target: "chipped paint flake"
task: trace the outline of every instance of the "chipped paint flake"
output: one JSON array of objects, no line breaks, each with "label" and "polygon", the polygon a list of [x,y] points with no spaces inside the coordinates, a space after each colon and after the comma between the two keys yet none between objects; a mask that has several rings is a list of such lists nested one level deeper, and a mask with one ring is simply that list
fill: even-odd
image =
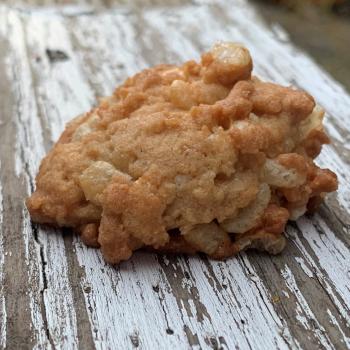
[{"label": "chipped paint flake", "polygon": [[308,277],[311,278],[313,277],[313,273],[306,264],[305,260],[303,258],[299,257],[295,257],[295,259],[298,263],[301,268]]},{"label": "chipped paint flake", "polygon": [[283,295],[287,298],[289,298],[290,297],[288,292],[284,290],[281,291]]}]

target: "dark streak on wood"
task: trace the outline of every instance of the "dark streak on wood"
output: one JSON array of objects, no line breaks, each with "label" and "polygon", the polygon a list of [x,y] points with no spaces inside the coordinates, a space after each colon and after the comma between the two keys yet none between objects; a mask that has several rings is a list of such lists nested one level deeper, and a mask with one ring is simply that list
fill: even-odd
[{"label": "dark streak on wood", "polygon": [[327,201],[327,205],[322,205],[318,210],[319,215],[323,218],[327,225],[344,244],[350,249],[350,217],[345,210],[335,210],[339,205],[333,201],[333,196],[328,196]]},{"label": "dark streak on wood", "polygon": [[192,346],[199,345],[199,341],[198,336],[197,334],[193,334],[188,326],[185,324],[183,327],[184,331],[186,335],[190,346]]},{"label": "dark streak on wood", "polygon": [[64,52],[60,50],[58,50],[46,49],[46,54],[52,64],[53,63],[68,60],[69,58],[69,56]]},{"label": "dark streak on wood", "polygon": [[[42,243],[40,241],[38,237],[38,231],[37,224],[31,223],[32,231],[35,241],[38,245],[39,249],[40,262],[38,263],[41,264],[40,269],[42,277],[42,281],[43,285],[41,290],[40,291],[40,306],[41,316],[43,320],[44,329],[46,334],[47,339],[50,345],[54,348],[54,346],[53,341],[51,336],[46,313],[46,309],[45,305],[44,294],[46,293],[48,286],[48,282],[46,272],[47,266],[47,262],[45,259]],[[32,181],[33,183],[33,178]]]},{"label": "dark streak on wood", "polygon": [[130,340],[132,344],[133,348],[138,348],[140,345],[139,337],[137,333],[135,333],[130,335],[129,336]]},{"label": "dark streak on wood", "polygon": [[[190,272],[190,270],[188,266],[188,262],[186,257],[181,257],[181,258],[170,255],[168,258],[170,262],[169,264],[165,264],[163,259],[160,255],[158,258],[159,263],[163,270],[171,287],[172,293],[175,297],[180,310],[184,307],[189,317],[193,317],[196,315],[193,315],[190,307],[189,300],[192,300],[193,304],[195,305],[197,317],[197,322],[203,322],[204,318],[208,319],[210,323],[211,318],[206,309],[205,305],[201,303],[195,281],[195,277],[190,273],[191,286],[188,291],[188,289],[183,287],[179,282],[181,280],[185,278],[185,271],[182,267],[186,266]],[[180,258],[182,263],[180,265],[179,263]],[[174,266],[177,266],[175,271]]]},{"label": "dark streak on wood", "polygon": [[83,292],[87,293],[91,292],[91,287],[86,287],[82,289],[81,282],[85,278],[85,273],[83,269],[79,266],[75,252],[72,250],[73,242],[72,233],[69,229],[64,232],[64,242],[67,261],[69,269],[69,273],[68,275],[72,291],[77,321],[77,327],[79,343],[79,347],[84,350],[95,349],[91,328],[91,326],[87,312],[84,299]]}]

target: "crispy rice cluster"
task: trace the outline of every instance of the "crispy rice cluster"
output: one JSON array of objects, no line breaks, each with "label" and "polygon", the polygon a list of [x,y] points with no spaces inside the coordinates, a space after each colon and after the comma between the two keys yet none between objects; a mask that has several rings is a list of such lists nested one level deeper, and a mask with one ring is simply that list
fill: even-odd
[{"label": "crispy rice cluster", "polygon": [[116,263],[129,258],[134,250],[146,248],[163,252],[190,253],[203,252],[214,258],[222,259],[233,255],[244,249],[254,248],[276,254],[286,246],[283,231],[288,219],[294,220],[319,204],[326,193],[337,189],[337,176],[329,170],[317,167],[313,161],[320,151],[323,144],[330,142],[322,127],[323,110],[315,104],[313,98],[305,92],[265,82],[251,76],[252,62],[248,49],[232,43],[219,43],[202,56],[200,64],[190,60],[181,66],[161,65],[145,70],[129,79],[110,96],[102,100],[98,107],[75,119],[69,124],[57,143],[42,162],[36,181],[36,190],[26,202],[33,221],[76,228],[87,245],[99,247],[108,263]]}]

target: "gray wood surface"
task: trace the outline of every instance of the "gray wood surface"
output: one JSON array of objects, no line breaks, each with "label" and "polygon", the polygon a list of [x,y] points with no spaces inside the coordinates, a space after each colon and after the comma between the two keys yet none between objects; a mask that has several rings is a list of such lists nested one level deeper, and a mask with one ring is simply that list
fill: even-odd
[{"label": "gray wood surface", "polygon": [[[0,348],[13,349],[189,349],[350,349],[350,185],[350,96],[337,82],[333,80],[309,58],[290,44],[284,32],[279,27],[267,28],[247,1],[160,1],[118,2],[97,0],[83,1],[46,0],[15,1],[5,0],[0,7]],[[304,217],[287,227],[288,245],[284,253],[276,257],[251,251],[224,262],[211,261],[203,257],[173,257],[140,252],[129,261],[116,267],[106,265],[98,251],[86,247],[68,230],[57,230],[32,224],[24,205],[24,199],[33,189],[35,176],[41,159],[62,131],[66,122],[80,113],[89,110],[99,96],[107,95],[128,76],[143,68],[162,62],[176,63],[196,57],[219,39],[244,42],[251,51],[255,64],[255,73],[266,79],[285,84],[294,84],[310,92],[328,111],[326,127],[334,143],[324,149],[318,163],[337,172],[341,184],[338,192],[330,195],[317,215]]]}]

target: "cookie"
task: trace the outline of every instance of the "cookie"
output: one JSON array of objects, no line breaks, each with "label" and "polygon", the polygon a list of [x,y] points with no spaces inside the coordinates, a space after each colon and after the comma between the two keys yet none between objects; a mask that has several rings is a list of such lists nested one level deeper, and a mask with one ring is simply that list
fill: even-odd
[{"label": "cookie", "polygon": [[200,63],[189,61],[180,66],[161,65],[143,71],[128,79],[109,97],[104,98],[97,107],[70,122],[56,144],[42,162],[36,180],[36,190],[26,202],[33,221],[74,228],[86,244],[100,248],[106,260],[113,264],[129,258],[134,250],[143,248],[161,252],[188,253],[202,252],[213,258],[223,259],[250,247],[276,254],[285,247],[284,228],[287,221],[296,219],[308,210],[314,210],[327,192],[337,190],[337,177],[331,170],[319,168],[313,160],[329,140],[322,126],[324,112],[306,92],[265,82],[252,75],[252,60],[247,48],[231,43],[218,43],[207,53],[203,54]]}]

